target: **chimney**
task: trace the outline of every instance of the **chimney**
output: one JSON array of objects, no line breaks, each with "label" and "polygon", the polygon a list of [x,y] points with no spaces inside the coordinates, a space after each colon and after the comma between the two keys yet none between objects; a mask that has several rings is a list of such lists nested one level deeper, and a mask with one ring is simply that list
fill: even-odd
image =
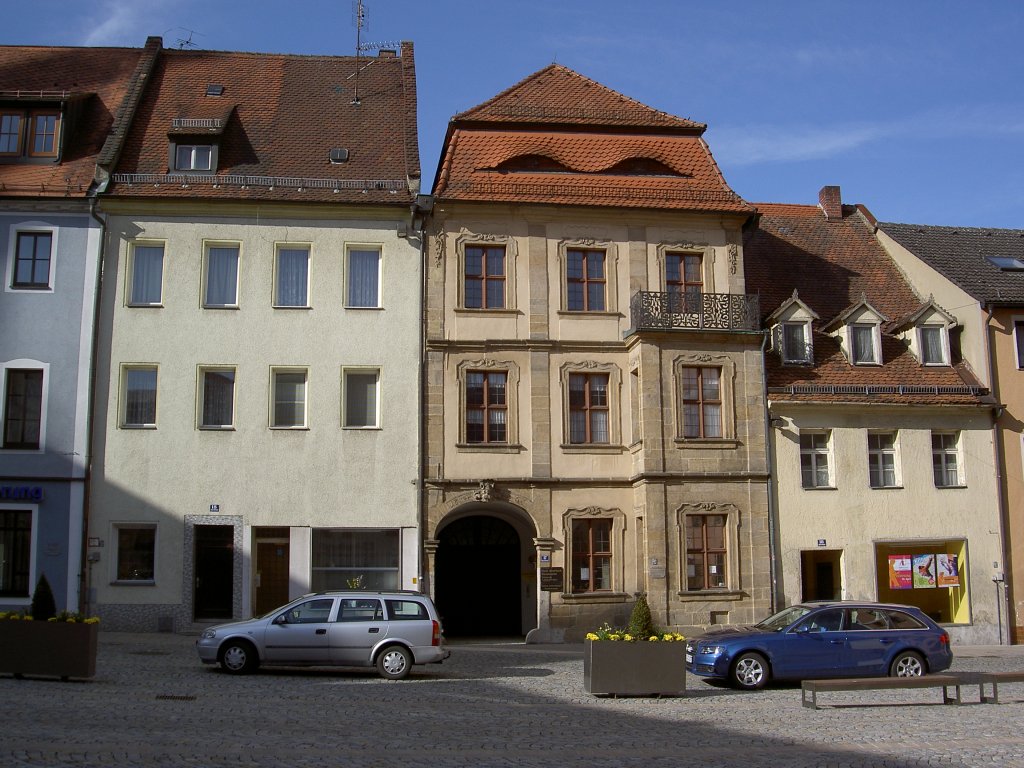
[{"label": "chimney", "polygon": [[842,206],[841,191],[839,186],[823,186],[819,193],[819,205],[822,209],[825,215],[826,219],[830,221],[842,219]]}]

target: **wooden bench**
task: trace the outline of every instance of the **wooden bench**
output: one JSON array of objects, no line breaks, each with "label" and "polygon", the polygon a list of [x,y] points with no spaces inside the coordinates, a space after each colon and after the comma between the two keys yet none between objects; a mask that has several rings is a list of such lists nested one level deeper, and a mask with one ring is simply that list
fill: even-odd
[{"label": "wooden bench", "polygon": [[[999,672],[983,673],[980,675],[979,694],[981,703],[987,703],[1000,704],[999,697],[998,687],[1000,683],[1015,683],[1024,682],[1024,671],[1015,671],[1011,672]],[[985,686],[990,684],[992,687],[992,696],[986,696],[985,691]]]},{"label": "wooden bench", "polygon": [[[818,710],[817,694],[826,692],[937,688],[943,688],[943,704],[961,704],[961,679],[954,675],[936,675],[914,677],[845,678],[841,679],[806,680],[802,682],[802,705]],[[950,696],[949,688],[955,689],[955,696]]]}]

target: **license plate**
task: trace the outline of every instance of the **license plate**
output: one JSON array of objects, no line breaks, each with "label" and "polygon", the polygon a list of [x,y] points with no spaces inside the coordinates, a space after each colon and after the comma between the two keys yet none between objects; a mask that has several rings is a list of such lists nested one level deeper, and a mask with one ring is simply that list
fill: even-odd
[{"label": "license plate", "polygon": [[686,654],[685,657],[686,663],[689,664],[693,662],[693,656],[690,654]]}]

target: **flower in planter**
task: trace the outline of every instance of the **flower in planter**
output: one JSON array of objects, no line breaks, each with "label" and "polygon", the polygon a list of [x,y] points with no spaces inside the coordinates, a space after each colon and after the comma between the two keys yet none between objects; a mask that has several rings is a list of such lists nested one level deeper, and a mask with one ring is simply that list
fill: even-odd
[{"label": "flower in planter", "polygon": [[624,629],[614,628],[607,624],[587,634],[585,638],[592,641],[615,641],[636,642],[642,640],[648,642],[679,642],[685,640],[684,636],[679,633],[658,630],[653,624],[645,595],[640,593],[634,605],[628,626]]}]

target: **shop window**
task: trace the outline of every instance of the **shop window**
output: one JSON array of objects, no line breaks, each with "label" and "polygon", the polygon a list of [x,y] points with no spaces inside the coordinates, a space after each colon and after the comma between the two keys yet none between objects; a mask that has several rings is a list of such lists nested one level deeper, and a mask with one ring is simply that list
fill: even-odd
[{"label": "shop window", "polygon": [[312,591],[347,589],[392,590],[400,588],[400,542],[398,530],[387,529],[383,530],[369,529],[363,530],[315,528],[312,533]]},{"label": "shop window", "polygon": [[892,542],[875,544],[877,591],[880,602],[901,604],[915,606],[939,623],[966,623],[970,621],[967,551],[967,541],[962,539]]},{"label": "shop window", "polygon": [[30,590],[35,586],[31,584],[32,534],[33,514],[32,510],[10,509],[0,509],[0,567],[0,598],[30,598]]},{"label": "shop window", "polygon": [[140,524],[124,523],[114,525],[116,546],[115,561],[115,581],[121,583],[151,583],[155,581],[156,535],[158,527],[154,524]]}]

